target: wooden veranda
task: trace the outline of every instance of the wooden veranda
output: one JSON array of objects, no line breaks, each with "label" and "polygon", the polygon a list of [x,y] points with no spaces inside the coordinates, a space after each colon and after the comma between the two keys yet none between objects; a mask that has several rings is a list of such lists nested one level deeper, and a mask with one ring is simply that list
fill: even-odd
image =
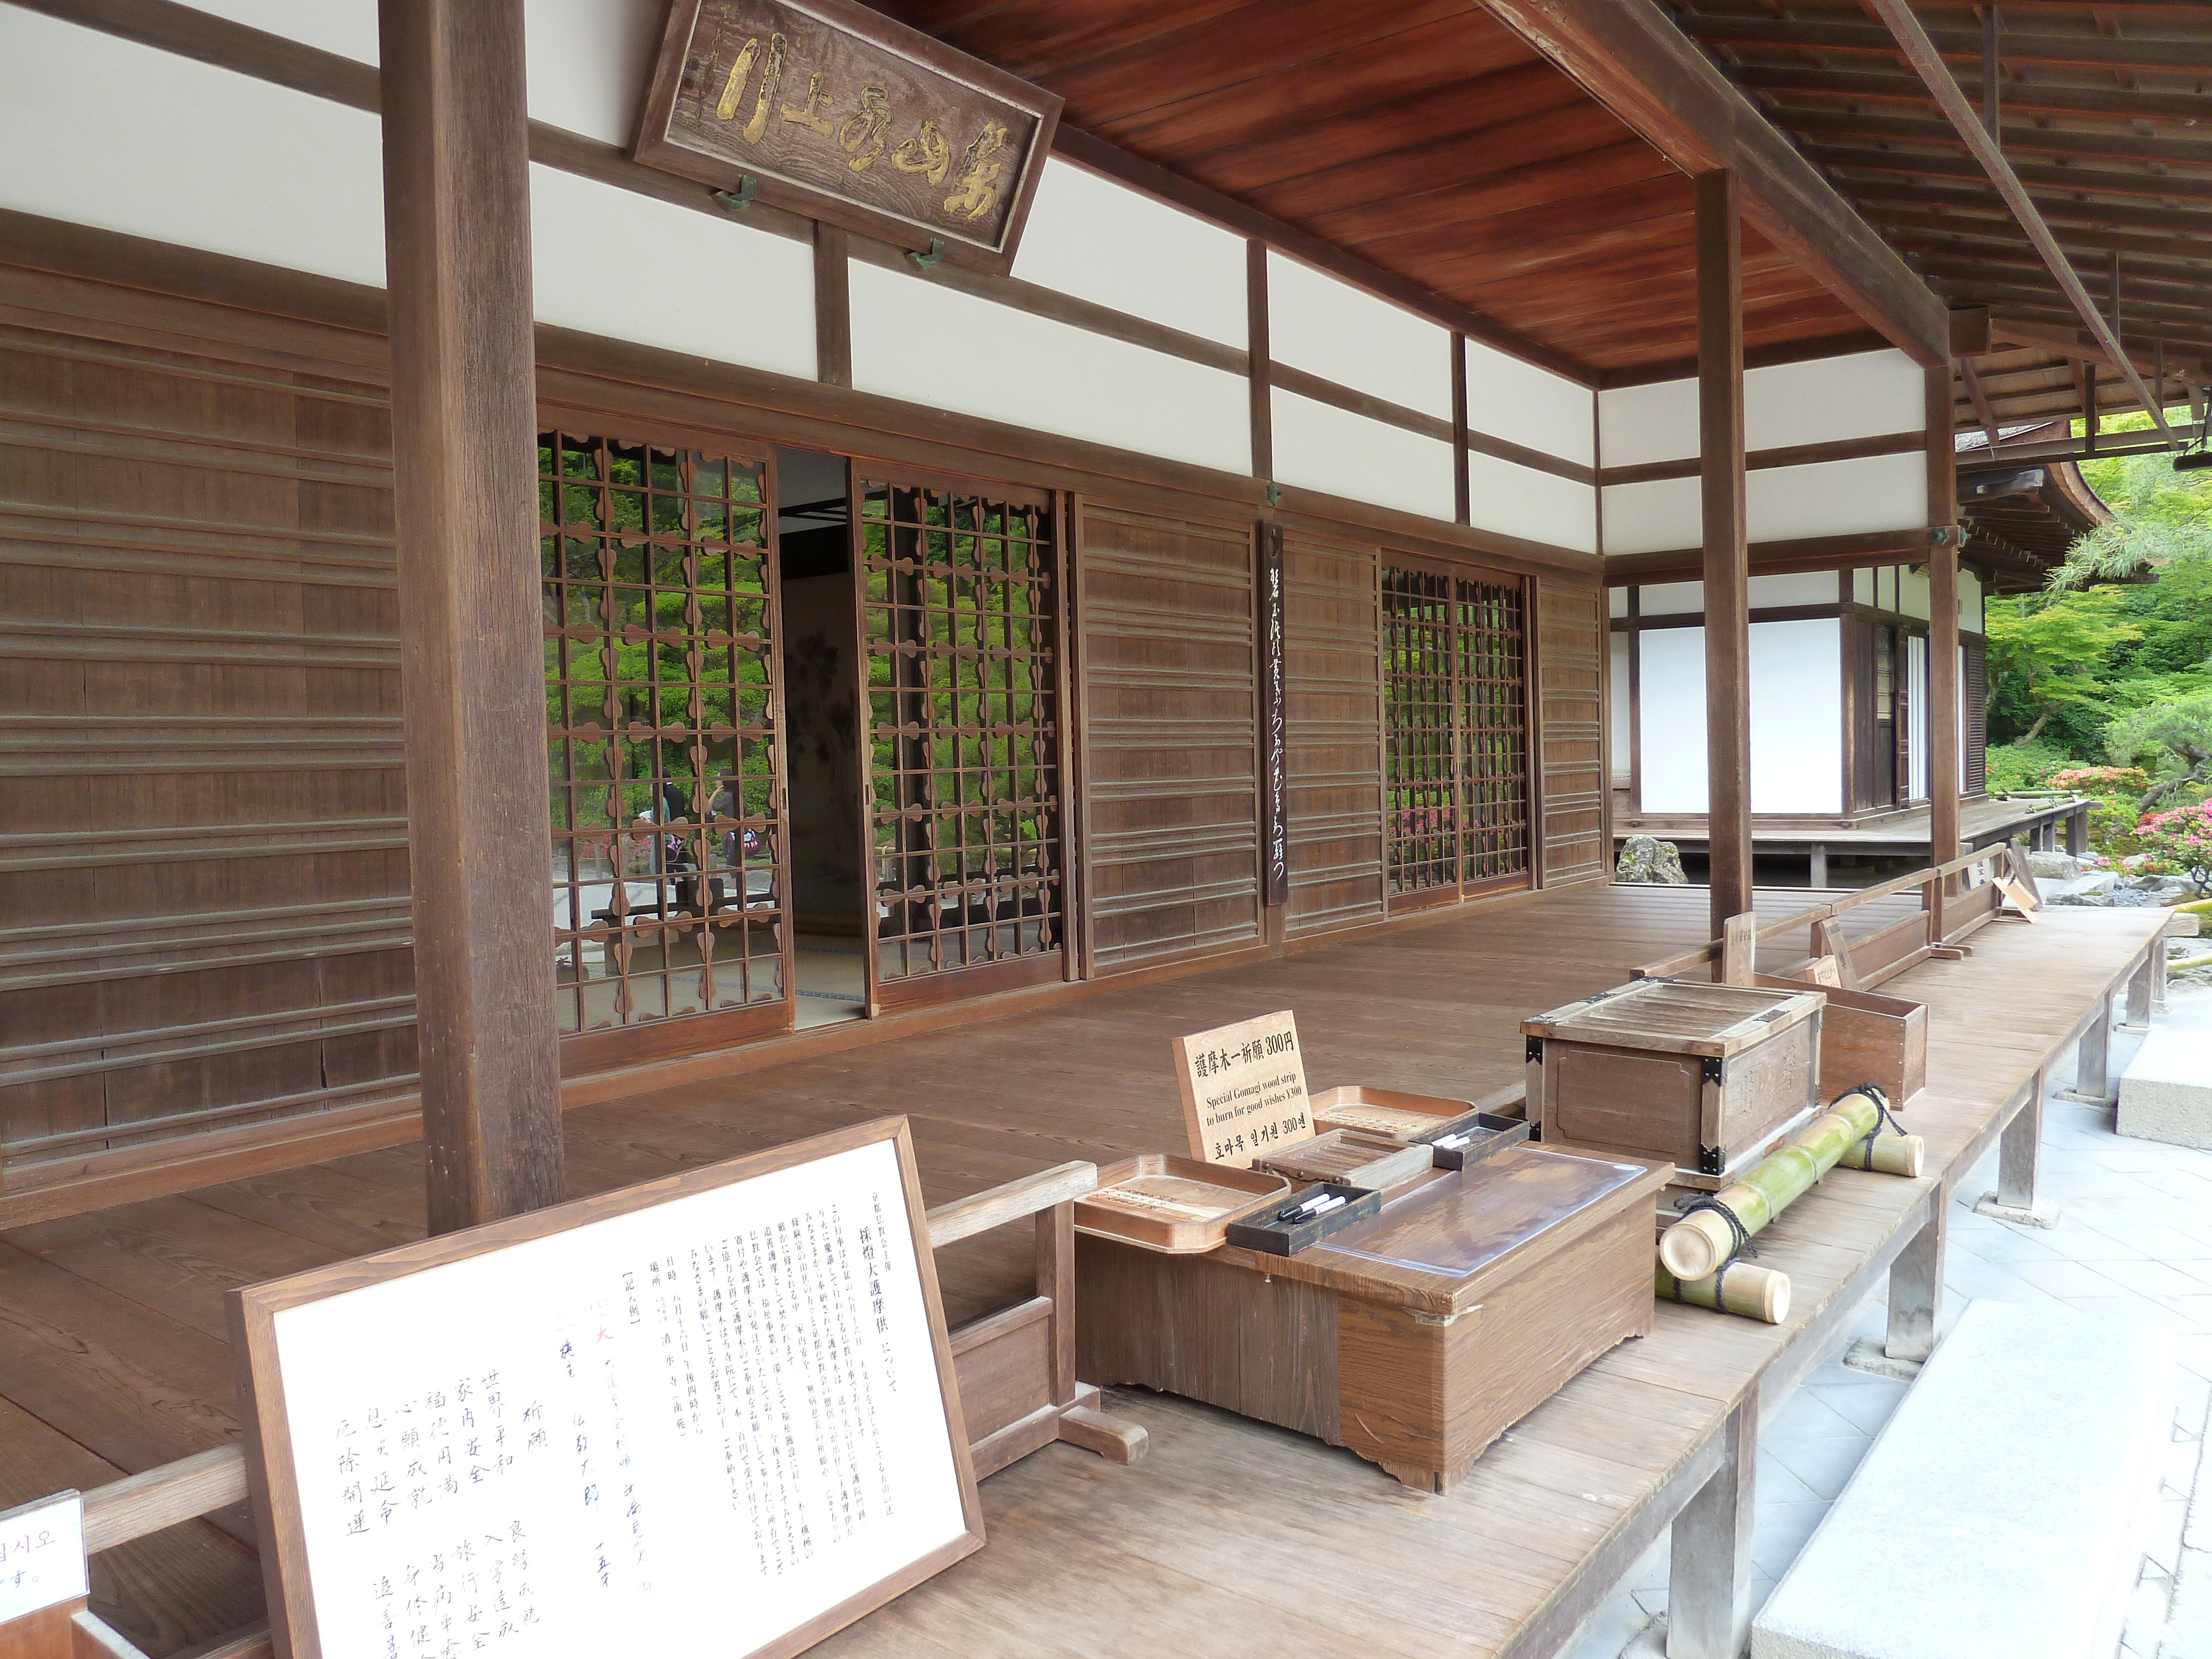
[{"label": "wooden veranda", "polygon": [[[1346,1452],[1184,1401],[1124,1390],[1114,1404],[1151,1431],[1152,1455],[1132,1468],[1049,1446],[984,1484],[991,1547],[830,1642],[834,1654],[1253,1654],[1346,1644],[1389,1655],[1551,1653],[1670,1523],[1675,1524],[1676,1622],[1728,1619],[1749,1566],[1748,1472],[1762,1413],[1775,1409],[1890,1270],[1893,1328],[1927,1340],[1950,1191],[2015,1119],[2032,1130],[2045,1073],[2108,1012],[2115,991],[2147,1005],[2164,913],[2078,911],[1981,927],[1964,960],[1927,960],[1885,988],[1929,1005],[1929,1086],[1910,1106],[1909,1127],[1929,1140],[1928,1174],[1917,1182],[1838,1170],[1760,1238],[1763,1261],[1790,1273],[1797,1299],[1779,1328],[1662,1304],[1654,1335],[1619,1347],[1507,1434],[1448,1498],[1417,1496]],[[1103,992],[1048,1010],[571,1110],[563,1122],[569,1194],[601,1191],[897,1110],[910,1118],[933,1204],[1073,1158],[1099,1160],[1173,1143],[1182,1128],[1167,1043],[1177,1032],[1287,1006],[1298,1013],[1316,1085],[1356,1082],[1470,1097],[1518,1080],[1523,1015],[1611,985],[1705,939],[1705,890],[1596,886],[1515,896],[1283,958]],[[422,1237],[426,1225],[422,1146],[414,1144],[14,1230],[0,1239],[0,1506],[68,1486],[87,1488],[223,1444],[238,1431],[222,1306],[225,1290]],[[94,1556],[94,1608],[157,1659],[257,1620],[262,1602],[251,1519],[240,1504]],[[1002,1229],[939,1253],[949,1316],[956,1323],[1027,1295],[1032,1271],[1027,1237]],[[1917,902],[1909,891],[1850,913],[1855,935],[1893,924]],[[1762,920],[1796,913],[1802,891],[1760,890]],[[2033,1134],[2006,1138],[2012,1177],[2032,1171]],[[1795,930],[1763,946],[1764,968],[1804,954]]]}]

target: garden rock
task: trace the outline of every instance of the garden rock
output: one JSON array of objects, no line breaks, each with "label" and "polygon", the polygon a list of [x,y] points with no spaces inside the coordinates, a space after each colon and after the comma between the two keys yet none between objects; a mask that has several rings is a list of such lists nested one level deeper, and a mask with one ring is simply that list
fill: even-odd
[{"label": "garden rock", "polygon": [[1637,835],[1626,838],[1618,862],[1615,881],[1622,884],[1688,885],[1677,847],[1649,836]]},{"label": "garden rock", "polygon": [[2149,875],[2126,877],[2120,884],[2124,889],[2151,894],[2159,897],[2162,902],[2175,902],[2197,896],[2195,884],[2185,877],[2175,875]]},{"label": "garden rock", "polygon": [[2160,897],[2151,892],[2125,888],[2117,888],[2108,891],[2075,891],[2047,896],[2046,903],[2050,905],[2088,908],[2159,908]]},{"label": "garden rock", "polygon": [[2080,861],[2066,853],[2046,850],[2036,850],[2027,853],[2029,870],[2039,880],[2071,880],[2081,875],[2086,868]]}]

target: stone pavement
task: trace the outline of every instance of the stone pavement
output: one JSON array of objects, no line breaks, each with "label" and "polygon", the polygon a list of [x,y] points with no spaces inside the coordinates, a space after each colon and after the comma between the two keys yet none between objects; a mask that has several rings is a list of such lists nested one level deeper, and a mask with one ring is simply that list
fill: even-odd
[{"label": "stone pavement", "polygon": [[[2046,1103],[2040,1196],[2061,1218],[2049,1231],[2020,1227],[1974,1214],[1972,1200],[1996,1186],[1996,1153],[1957,1185],[1948,1221],[1943,1329],[1969,1299],[2060,1300],[2093,1316],[2162,1320],[2177,1328],[2181,1366],[2173,1456],[2121,1651],[2127,1659],[2212,1659],[2212,1473],[2198,1480],[2199,1455],[2212,1402],[2212,1152],[2118,1137],[2112,1110],[2051,1099]],[[1753,1552],[1753,1613],[1796,1557],[1894,1409],[1907,1386],[1844,1367],[1840,1354],[1861,1337],[1881,1342],[1886,1326],[1886,1286],[1875,1291],[1833,1355],[1765,1423],[1759,1450]],[[1663,1536],[1565,1651],[1571,1659],[1656,1659],[1664,1653],[1668,1541]],[[2212,990],[2174,985],[2155,1024],[2212,1028]],[[2111,1061],[2115,1078],[2143,1039],[2114,1030]],[[2180,1599],[2171,1641],[2163,1642],[2179,1576],[2191,1588]],[[2073,1085],[2069,1061],[2049,1079],[2053,1094]],[[2190,1493],[2201,1491],[2191,1522]]]}]

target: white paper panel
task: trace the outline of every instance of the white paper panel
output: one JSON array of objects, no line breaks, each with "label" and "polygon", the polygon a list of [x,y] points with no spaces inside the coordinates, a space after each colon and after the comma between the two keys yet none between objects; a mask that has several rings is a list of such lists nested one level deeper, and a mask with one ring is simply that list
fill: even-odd
[{"label": "white paper panel", "polygon": [[1705,706],[1703,628],[1669,628],[1641,633],[1638,639],[1639,675],[1638,724],[1642,811],[1654,814],[1703,813],[1707,808]]},{"label": "white paper panel", "polygon": [[1273,432],[1275,478],[1283,483],[1414,513],[1449,523],[1454,518],[1454,480],[1450,445],[1277,389],[1273,393]]},{"label": "white paper panel", "polygon": [[850,270],[854,385],[856,389],[1139,453],[1249,475],[1249,390],[1243,379],[943,288],[922,279],[855,261]]},{"label": "white paper panel", "polygon": [[643,94],[653,70],[667,9],[664,0],[525,0],[529,112],[532,118],[627,149],[634,142]]},{"label": "white paper panel", "polygon": [[[1841,811],[1841,623],[1832,619],[1755,623],[1750,628],[1751,803],[1754,813],[1819,813]],[[1641,805],[1646,813],[1698,813],[1708,811],[1703,628],[1671,628],[1640,634]]]},{"label": "white paper panel", "polygon": [[1702,586],[1700,580],[1645,585],[1640,588],[1638,598],[1639,614],[1644,617],[1701,614],[1703,607]]},{"label": "white paper panel", "polygon": [[1926,456],[1912,453],[1789,467],[1759,469],[1747,474],[1747,536],[1752,543],[1922,527],[1927,524]]},{"label": "white paper panel", "polygon": [[811,379],[816,372],[812,303],[813,272],[811,247],[714,216],[684,210],[623,190],[533,164],[531,172],[534,283],[538,317],[547,323],[710,359]]},{"label": "white paper panel", "polygon": [[1613,586],[1608,589],[1608,616],[1613,618],[1625,618],[1628,613],[1628,601],[1629,589],[1625,586]]},{"label": "white paper panel", "polygon": [[1613,787],[1626,788],[1632,780],[1632,660],[1629,637],[1626,633],[1613,633],[1610,640],[1611,665],[1609,720],[1611,780]]},{"label": "white paper panel", "polygon": [[1929,793],[1929,746],[1927,717],[1929,701],[1927,639],[1920,635],[1905,635],[1909,684],[1907,760],[1909,799],[1925,800]]},{"label": "white paper panel", "polygon": [[1701,544],[1702,525],[1699,479],[1692,477],[1607,486],[1603,491],[1604,539],[1607,556],[1694,548]]},{"label": "white paper panel", "polygon": [[1468,417],[1469,428],[1587,466],[1595,461],[1594,391],[1473,340],[1465,341],[1468,391]]},{"label": "white paper panel", "polygon": [[[1470,450],[1468,459],[1470,490],[1470,521],[1476,527],[1589,554],[1596,551],[1596,493],[1593,487]],[[1442,517],[1452,516],[1449,493]]]},{"label": "white paper panel", "polygon": [[1855,602],[1871,606],[1875,602],[1877,571],[1862,568],[1852,571],[1852,592]]},{"label": "white paper panel", "polygon": [[[1699,452],[1698,396],[1695,380],[1678,380],[1639,386],[1605,389],[1598,393],[1602,465],[1609,468],[1695,459]],[[1613,551],[1611,530],[1608,524],[1608,551]]]},{"label": "white paper panel", "polygon": [[1449,331],[1270,250],[1267,258],[1270,349],[1274,359],[1329,380],[1448,421],[1451,415]]},{"label": "white paper panel", "polygon": [[1787,606],[1834,605],[1839,603],[1839,583],[1834,571],[1751,576],[1747,584],[1750,605],[1754,609],[1777,608]]},{"label": "white paper panel", "polygon": [[1055,157],[1048,161],[1023,234],[1012,274],[1018,278],[1241,349],[1248,343],[1246,243],[1240,236]]},{"label": "white paper panel", "polygon": [[1755,451],[1923,430],[1925,422],[1923,370],[1902,351],[1886,349],[1748,370],[1745,377],[1747,448]]},{"label": "white paper panel", "polygon": [[[0,205],[18,210],[380,287],[384,280],[380,126],[376,116],[17,9],[0,5]],[[88,88],[128,88],[127,94],[100,98],[98,119],[91,118]]]}]

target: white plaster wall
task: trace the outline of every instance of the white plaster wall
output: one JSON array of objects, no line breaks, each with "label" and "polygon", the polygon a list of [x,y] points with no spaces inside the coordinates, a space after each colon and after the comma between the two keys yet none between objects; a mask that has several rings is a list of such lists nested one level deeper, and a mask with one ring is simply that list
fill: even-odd
[{"label": "white plaster wall", "polygon": [[[1270,250],[1267,258],[1270,350],[1274,359],[1338,383],[1449,421],[1451,416],[1449,332],[1441,326]],[[1451,518],[1449,497],[1443,518]]]},{"label": "white plaster wall", "polygon": [[[1701,543],[1702,527],[1699,479],[1694,477],[1607,486],[1601,491],[1605,547],[1608,556],[1694,548]],[[1614,465],[1609,446],[1606,452],[1606,465]]]},{"label": "white plaster wall", "polygon": [[[1596,493],[1592,486],[1470,450],[1468,456],[1470,521],[1476,527],[1587,553],[1596,551]],[[1449,520],[1453,514],[1448,490],[1442,517]],[[1278,430],[1277,441],[1279,468],[1280,435]]]},{"label": "white plaster wall", "polygon": [[1238,236],[1066,161],[1055,158],[1047,161],[1012,272],[1016,277],[1241,349],[1248,343],[1246,243]]},{"label": "white plaster wall", "polygon": [[1754,609],[1814,605],[1834,605],[1839,603],[1840,586],[1835,572],[1828,571],[1751,576],[1747,584],[1750,605]]},{"label": "white plaster wall", "polygon": [[1628,599],[1629,589],[1626,586],[1616,586],[1607,589],[1608,616],[1612,618],[1625,618],[1628,613]]},{"label": "white plaster wall", "polygon": [[1924,568],[1915,570],[1909,568],[1900,568],[1897,574],[1897,601],[1894,607],[1907,617],[1925,621],[1930,617],[1929,581]]},{"label": "white plaster wall", "polygon": [[1627,788],[1632,781],[1632,659],[1629,638],[1626,633],[1613,633],[1610,641],[1609,721],[1611,778],[1613,787]]},{"label": "white plaster wall", "polygon": [[1745,376],[1747,446],[1753,451],[1923,431],[1925,424],[1924,371],[1901,350],[1885,349],[1748,370]]},{"label": "white plaster wall", "polygon": [[1960,627],[1962,633],[1981,635],[1984,631],[1984,597],[1981,580],[1974,571],[1962,568],[1959,574],[1959,599]]},{"label": "white plaster wall", "polygon": [[1686,581],[1641,586],[1638,596],[1638,613],[1644,617],[1701,614],[1703,608],[1702,581]]},{"label": "white plaster wall", "polygon": [[[1606,467],[1620,467],[1696,459],[1699,453],[1698,410],[1696,380],[1678,380],[1602,390],[1598,394],[1602,463]],[[1613,550],[1610,507],[1608,502],[1607,535],[1608,550]]]},{"label": "white plaster wall", "polygon": [[[0,205],[21,211],[380,287],[384,283],[380,124],[376,116],[9,6],[0,6]],[[127,95],[107,95],[91,101],[91,88],[127,89]]]},{"label": "white plaster wall", "polygon": [[[1275,388],[1272,404],[1274,476],[1283,483],[1418,514],[1449,523],[1454,518],[1454,477],[1450,445]],[[1249,445],[1239,470],[1249,470]]]},{"label": "white plaster wall", "polygon": [[189,0],[194,9],[371,64],[379,62],[377,0]]},{"label": "white plaster wall", "polygon": [[1926,457],[1917,452],[1795,466],[1753,470],[1747,474],[1747,537],[1753,543],[1923,527],[1927,523]]},{"label": "white plaster wall", "polygon": [[1929,792],[1928,708],[1929,705],[1928,641],[1921,635],[1906,635],[1905,640],[1908,672],[1907,764],[1909,799],[1927,799]]},{"label": "white plaster wall", "polygon": [[[1751,804],[1753,813],[1804,814],[1841,811],[1841,624],[1833,619],[1754,623],[1750,629]],[[1708,810],[1703,628],[1669,628],[1641,634],[1638,646],[1642,672],[1639,698],[1642,808],[1649,813],[1703,813]]]},{"label": "white plaster wall", "polygon": [[1852,594],[1854,602],[1871,606],[1875,601],[1877,571],[1863,568],[1852,571]]},{"label": "white plaster wall", "polygon": [[1467,370],[1468,418],[1470,429],[1585,465],[1595,464],[1595,392],[1474,340],[1464,342]]},{"label": "white plaster wall", "polygon": [[[854,386],[860,390],[1155,456],[1239,473],[1249,471],[1249,392],[1244,379],[982,300],[902,273],[854,261],[850,268]],[[1450,517],[1449,470],[1446,462],[1444,518]]]},{"label": "white plaster wall", "polygon": [[674,208],[627,191],[532,163],[530,169],[535,307],[540,321],[710,359],[811,379],[816,373],[811,247],[714,216]]}]

